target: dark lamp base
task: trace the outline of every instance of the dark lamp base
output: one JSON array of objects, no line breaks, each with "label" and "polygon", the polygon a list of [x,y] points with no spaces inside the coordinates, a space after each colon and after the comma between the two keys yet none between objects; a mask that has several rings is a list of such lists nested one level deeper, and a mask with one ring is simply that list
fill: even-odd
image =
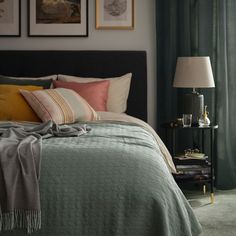
[{"label": "dark lamp base", "polygon": [[197,126],[198,125],[198,121],[202,114],[203,114],[204,108],[204,97],[203,95],[196,92],[192,92],[192,93],[184,95],[183,103],[183,113],[186,114],[192,114],[192,124],[193,126]]}]

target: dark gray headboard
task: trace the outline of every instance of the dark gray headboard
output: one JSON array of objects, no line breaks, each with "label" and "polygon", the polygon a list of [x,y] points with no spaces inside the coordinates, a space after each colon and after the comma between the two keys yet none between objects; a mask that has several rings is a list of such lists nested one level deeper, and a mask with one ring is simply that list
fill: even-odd
[{"label": "dark gray headboard", "polygon": [[99,77],[103,78],[108,77],[115,77],[123,75],[130,72],[133,74],[132,78],[130,94],[129,96],[127,113],[146,121],[147,119],[147,76],[146,53],[145,51],[0,51],[0,75],[17,76],[41,76],[53,74],[60,74],[77,75],[83,77]]}]

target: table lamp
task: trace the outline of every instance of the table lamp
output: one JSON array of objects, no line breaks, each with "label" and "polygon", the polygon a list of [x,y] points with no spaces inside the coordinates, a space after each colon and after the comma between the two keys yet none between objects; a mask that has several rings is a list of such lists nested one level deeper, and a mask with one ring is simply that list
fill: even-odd
[{"label": "table lamp", "polygon": [[192,93],[184,95],[183,106],[183,113],[192,114],[192,124],[197,125],[199,119],[203,113],[204,109],[204,96],[196,91],[196,88],[210,88],[215,87],[215,85],[211,65],[209,57],[179,57],[177,61],[176,70],[173,85],[173,87],[180,88],[192,88]]}]

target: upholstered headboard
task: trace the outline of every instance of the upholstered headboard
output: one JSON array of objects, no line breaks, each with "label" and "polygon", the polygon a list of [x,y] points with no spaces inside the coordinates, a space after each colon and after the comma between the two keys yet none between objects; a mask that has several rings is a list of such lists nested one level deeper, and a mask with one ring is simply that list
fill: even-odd
[{"label": "upholstered headboard", "polygon": [[130,72],[133,74],[131,84],[131,88],[128,103],[127,113],[133,116],[137,117],[146,121],[147,119],[147,76],[146,53],[145,51],[0,51],[0,75],[33,77],[55,74],[60,74],[77,75],[83,77],[99,77],[103,78],[108,77],[115,77],[123,75]]}]

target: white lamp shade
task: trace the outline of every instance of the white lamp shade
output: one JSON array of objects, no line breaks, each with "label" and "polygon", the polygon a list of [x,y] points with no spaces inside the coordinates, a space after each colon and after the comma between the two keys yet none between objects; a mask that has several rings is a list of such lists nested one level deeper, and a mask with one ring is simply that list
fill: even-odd
[{"label": "white lamp shade", "polygon": [[211,66],[210,59],[209,57],[179,57],[177,61],[176,69],[173,86],[175,87],[184,88],[206,88],[215,87],[215,85]]}]

